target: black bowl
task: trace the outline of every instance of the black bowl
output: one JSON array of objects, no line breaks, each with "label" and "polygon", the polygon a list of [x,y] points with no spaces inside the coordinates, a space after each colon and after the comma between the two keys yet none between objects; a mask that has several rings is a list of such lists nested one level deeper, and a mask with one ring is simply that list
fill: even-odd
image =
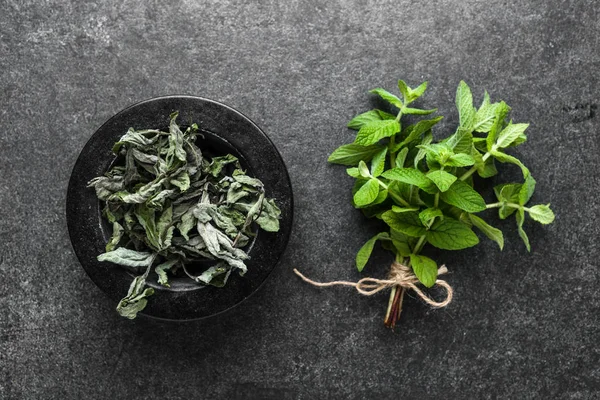
[{"label": "black bowl", "polygon": [[73,169],[68,188],[66,209],[68,230],[75,253],[84,269],[97,286],[107,293],[115,305],[126,294],[133,277],[129,271],[117,265],[99,262],[96,257],[103,252],[110,235],[108,227],[100,213],[101,205],[92,188],[87,188],[87,182],[107,171],[116,158],[111,150],[113,145],[128,129],[167,128],[170,114],[175,111],[179,112],[178,123],[184,127],[194,122],[199,125],[203,138],[199,137],[198,144],[203,151],[217,155],[231,153],[238,156],[249,175],[259,178],[264,183],[267,196],[275,199],[281,210],[280,231],[275,233],[260,231],[249,248],[248,272],[243,276],[233,272],[225,287],[219,288],[201,286],[183,278],[174,280],[170,288],[165,288],[148,280],[148,284],[155,289],[155,294],[149,298],[148,305],[140,314],[151,317],[168,320],[194,320],[216,315],[229,309],[242,302],[259,288],[278,263],[285,249],[291,232],[293,212],[293,197],[289,176],[281,156],[271,141],[259,127],[239,112],[230,107],[212,100],[190,96],[166,96],[152,99],[135,104],[113,116],[94,133],[81,152]]}]

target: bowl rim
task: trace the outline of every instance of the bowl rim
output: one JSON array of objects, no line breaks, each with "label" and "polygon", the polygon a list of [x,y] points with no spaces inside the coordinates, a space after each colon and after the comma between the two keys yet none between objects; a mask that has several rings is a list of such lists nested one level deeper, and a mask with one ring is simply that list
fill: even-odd
[{"label": "bowl rim", "polygon": [[[259,174],[277,167],[276,173],[279,180],[271,181],[269,174],[265,187],[269,190],[285,195],[283,199],[275,199],[282,210],[281,227],[279,233],[269,234],[261,231],[256,239],[260,244],[259,237],[271,236],[276,238],[277,247],[269,252],[271,257],[259,257],[269,263],[249,289],[240,297],[238,292],[237,300],[213,313],[194,312],[189,308],[182,318],[167,316],[157,308],[156,300],[159,295],[163,297],[162,305],[167,297],[177,297],[177,302],[193,293],[204,292],[211,289],[224,293],[233,286],[231,281],[223,288],[207,287],[203,290],[174,291],[170,290],[159,291],[149,299],[148,306],[137,315],[150,319],[174,322],[202,320],[219,316],[232,310],[253,296],[265,283],[282,258],[289,242],[293,225],[293,190],[288,170],[283,158],[273,142],[257,124],[244,114],[230,106],[221,102],[200,96],[181,94],[173,94],[145,99],[132,104],[122,109],[107,119],[89,138],[79,153],[71,171],[66,196],[66,219],[71,246],[80,264],[93,282],[111,299],[116,299],[115,290],[110,290],[108,285],[120,279],[112,280],[110,275],[104,276],[109,282],[102,282],[92,268],[98,266],[99,262],[90,259],[91,250],[81,249],[82,238],[77,236],[84,230],[99,231],[103,235],[101,227],[82,226],[77,220],[83,216],[90,218],[96,210],[85,209],[74,204],[77,199],[87,198],[89,207],[89,194],[99,203],[92,188],[80,185],[91,175],[96,176],[106,173],[106,168],[101,168],[101,173],[80,170],[91,162],[83,159],[94,153],[97,142],[106,142],[110,143],[103,153],[97,155],[100,165],[103,159],[115,157],[111,150],[113,141],[109,136],[117,139],[125,133],[126,129],[120,131],[113,126],[119,124],[123,125],[124,121],[155,106],[180,111],[179,121],[182,122],[182,113],[176,105],[185,105],[184,113],[202,115],[211,112],[204,109],[216,110],[220,115],[216,118],[210,118],[211,122],[223,125],[223,129],[211,129],[199,121],[195,121],[205,133],[210,133],[233,147],[251,165],[250,169]],[[238,147],[237,142],[248,142],[248,137],[264,146],[263,150],[272,158],[263,163],[259,163],[251,157],[256,155],[256,151]],[[117,276],[128,272],[125,268],[109,263],[101,264],[112,264],[113,274]],[[248,273],[243,277],[232,276],[238,282],[247,278],[251,271],[252,258],[248,263]],[[170,112],[152,117],[164,119],[166,125]],[[226,130],[240,122],[239,128],[234,134]],[[127,293],[119,289],[120,297]],[[225,121],[222,117],[228,117],[232,121]],[[258,176],[261,180],[265,181],[265,176]]]}]

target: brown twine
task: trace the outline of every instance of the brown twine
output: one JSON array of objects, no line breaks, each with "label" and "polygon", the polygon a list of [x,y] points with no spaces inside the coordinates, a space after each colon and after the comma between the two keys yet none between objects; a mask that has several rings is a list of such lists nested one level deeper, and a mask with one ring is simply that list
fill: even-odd
[{"label": "brown twine", "polygon": [[[306,282],[318,287],[326,287],[339,285],[353,287],[361,294],[367,296],[373,295],[383,290],[396,286],[400,286],[406,289],[411,289],[426,303],[435,308],[439,308],[446,307],[452,300],[453,294],[453,290],[449,284],[443,280],[437,279],[434,284],[446,288],[446,298],[442,301],[438,302],[427,295],[418,287],[415,284],[419,282],[418,278],[415,276],[410,267],[394,261],[391,266],[388,279],[379,279],[367,277],[362,279],[357,282],[345,281],[319,282],[311,280],[294,268],[294,272]],[[444,264],[438,270],[438,275],[446,274],[448,271]]]}]

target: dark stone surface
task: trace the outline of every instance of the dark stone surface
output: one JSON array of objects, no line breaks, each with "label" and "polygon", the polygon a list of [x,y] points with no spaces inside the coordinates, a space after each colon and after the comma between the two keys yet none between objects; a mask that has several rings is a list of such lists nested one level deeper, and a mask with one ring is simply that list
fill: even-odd
[{"label": "dark stone surface", "polygon": [[[9,399],[206,398],[552,398],[585,399],[600,397],[600,312],[598,228],[599,143],[600,13],[595,1],[536,0],[517,2],[453,1],[262,1],[23,1],[4,1],[0,18],[0,210],[0,397]],[[271,137],[288,165],[295,194],[295,220],[290,244],[279,268],[254,298],[220,319],[177,325],[119,319],[112,303],[88,278],[71,250],[65,219],[65,198],[68,179],[78,153],[95,130],[114,113],[137,100],[174,93],[186,93],[221,100],[248,115]],[[407,298],[400,328],[393,334],[381,325],[387,296],[362,297],[347,288],[320,290],[305,285],[291,273],[296,266],[317,279],[358,279],[352,260],[359,246],[378,229],[349,205],[352,181],[341,167],[326,165],[327,154],[352,138],[344,125],[354,114],[368,109],[373,101],[365,91],[378,86],[393,88],[398,77],[413,85],[428,79],[431,87],[424,100],[447,116],[437,135],[450,133],[458,118],[452,103],[457,82],[467,80],[479,99],[484,89],[512,106],[514,121],[531,123],[528,143],[515,151],[532,170],[539,184],[533,202],[551,202],[558,215],[555,223],[547,227],[526,223],[534,251],[527,255],[511,221],[495,223],[506,231],[506,248],[502,253],[488,240],[472,250],[437,255],[452,271],[448,279],[457,293],[448,309],[432,311],[414,298]],[[366,269],[380,277],[390,258],[382,252]],[[518,170],[505,166],[501,180],[518,179]]]}]

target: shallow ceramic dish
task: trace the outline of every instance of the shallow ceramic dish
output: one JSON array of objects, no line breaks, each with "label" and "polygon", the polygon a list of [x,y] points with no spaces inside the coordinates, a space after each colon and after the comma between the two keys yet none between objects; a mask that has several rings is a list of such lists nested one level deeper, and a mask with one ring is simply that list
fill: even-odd
[{"label": "shallow ceramic dish", "polygon": [[197,144],[203,151],[217,155],[231,153],[239,157],[242,165],[248,171],[248,175],[259,178],[264,183],[267,196],[274,198],[281,210],[280,232],[270,233],[260,230],[249,250],[248,273],[243,277],[234,272],[225,287],[220,288],[200,286],[184,278],[171,280],[171,289],[160,286],[152,279],[148,279],[147,284],[155,289],[155,294],[149,298],[148,305],[140,314],[151,317],[170,320],[188,320],[204,318],[221,313],[242,302],[258,289],[276,266],[285,249],[291,232],[293,209],[292,189],[288,173],[280,154],[265,133],[249,119],[237,111],[223,104],[203,98],[188,96],[169,96],[156,98],[138,103],[120,112],[111,118],[94,133],[81,152],[73,169],[68,188],[66,209],[68,229],[74,250],[81,264],[94,283],[107,293],[115,305],[126,293],[133,277],[131,273],[116,264],[98,262],[96,257],[103,252],[111,233],[108,224],[102,217],[100,211],[102,207],[92,188],[87,188],[87,182],[107,171],[116,158],[111,149],[114,143],[131,127],[135,129],[156,128],[168,130],[169,115],[175,111],[179,112],[178,122],[183,128],[194,122],[199,125],[203,138],[199,137]]}]

